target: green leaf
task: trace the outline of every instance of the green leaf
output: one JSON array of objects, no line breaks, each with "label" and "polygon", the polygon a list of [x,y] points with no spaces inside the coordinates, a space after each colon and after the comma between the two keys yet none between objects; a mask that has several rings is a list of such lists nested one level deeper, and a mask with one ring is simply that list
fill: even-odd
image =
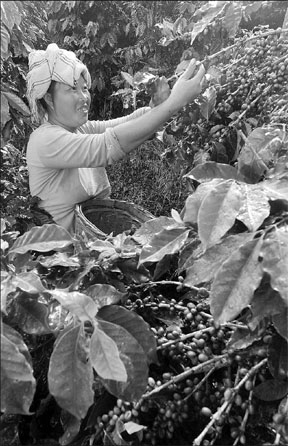
[{"label": "green leaf", "polygon": [[15,94],[11,92],[3,92],[4,95],[7,99],[9,103],[9,105],[17,110],[25,116],[30,116],[30,111],[29,107],[25,104],[21,98],[20,98]]},{"label": "green leaf", "polygon": [[200,111],[203,117],[208,121],[213,111],[214,111],[217,97],[216,88],[212,86],[207,88],[201,96],[199,100],[200,107]]},{"label": "green leaf", "polygon": [[[9,111],[9,105],[7,100],[2,91],[1,94],[1,129],[4,128],[5,125],[11,118]],[[1,28],[1,53],[2,55],[5,54],[2,50],[3,41],[2,40],[2,26]]]},{"label": "green leaf", "polygon": [[261,184],[267,196],[272,200],[276,200],[280,199],[283,200],[288,201],[288,177],[285,177],[281,178],[276,178],[268,179],[264,180]]},{"label": "green leaf", "polygon": [[36,383],[31,366],[16,344],[12,342],[5,336],[1,333],[1,411],[12,414],[23,414],[28,415],[30,414],[29,409],[32,403],[36,387]]},{"label": "green leaf", "polygon": [[154,236],[149,243],[150,244],[145,245],[141,251],[139,259],[139,265],[149,262],[158,262],[166,255],[178,253],[184,244],[187,239],[189,234],[189,230],[182,228],[176,228],[169,229],[164,229],[159,233]]},{"label": "green leaf", "polygon": [[[180,215],[185,223],[196,224],[198,220],[198,214],[200,206],[202,202],[206,196],[210,191],[215,189],[217,185],[224,181],[221,179],[215,179],[202,184],[197,187],[196,191],[190,195],[188,197],[185,202],[184,208],[182,210]],[[190,174],[187,174],[188,179]]]},{"label": "green leaf", "polygon": [[21,21],[21,14],[15,1],[7,1],[5,2],[1,2],[1,19],[7,28],[11,31],[14,26],[14,24],[19,25]]},{"label": "green leaf", "polygon": [[270,284],[269,279],[266,275],[264,275],[260,285],[255,291],[251,304],[250,308],[253,316],[251,320],[249,320],[248,324],[251,329],[255,329],[264,318],[272,316],[280,312],[285,311],[285,305],[278,292],[271,288]]},{"label": "green leaf", "polygon": [[144,319],[134,312],[128,310],[124,308],[117,306],[105,306],[100,309],[97,315],[97,317],[109,322],[119,325],[129,332],[138,342],[141,346],[146,354],[148,359],[153,360],[157,363],[156,344],[156,340],[154,335],[150,329],[150,327],[144,320]]},{"label": "green leaf", "polygon": [[191,37],[190,46],[192,46],[194,41],[199,34],[223,11],[226,6],[227,2],[223,1],[219,1],[217,2],[210,3],[208,4],[204,4],[205,8],[203,7],[198,10],[200,12],[201,9],[202,13],[202,18],[197,22],[194,25],[191,33]]},{"label": "green leaf", "polygon": [[[1,59],[5,59],[4,60],[8,58],[10,54],[9,47],[10,38],[10,34],[7,28],[4,24],[1,23]],[[4,126],[8,119],[7,118],[5,122],[4,120],[5,118],[5,114],[4,109],[2,112],[3,96],[1,91],[1,127],[3,127]],[[7,111],[8,104],[8,100],[7,102],[7,106],[5,102],[4,101],[4,106]],[[2,115],[4,119],[2,120]],[[4,116],[2,114],[3,112]],[[5,100],[6,102],[6,97]]]},{"label": "green leaf", "polygon": [[65,446],[70,444],[75,438],[79,432],[81,424],[81,421],[69,413],[67,412],[62,411],[61,416],[61,422],[64,430],[64,434],[62,434],[58,441],[61,446]]},{"label": "green leaf", "polygon": [[151,241],[155,234],[160,233],[163,228],[171,226],[175,223],[174,219],[169,217],[164,216],[160,216],[160,217],[149,220],[141,225],[141,227],[136,230],[132,237],[134,240],[143,246]]},{"label": "green leaf", "polygon": [[134,85],[133,77],[128,73],[121,71],[121,75],[126,82],[133,87]]},{"label": "green leaf", "polygon": [[224,18],[223,24],[227,31],[228,31],[229,37],[234,38],[237,31],[242,18],[242,6],[239,2],[232,1],[226,11]]},{"label": "green leaf", "polygon": [[49,390],[56,400],[59,405],[80,420],[84,418],[89,408],[92,404],[94,394],[92,389],[93,377],[93,372],[89,356],[89,342],[85,335],[83,325],[81,324],[69,329],[61,336],[56,341],[50,360],[48,375],[48,380]]},{"label": "green leaf", "polygon": [[282,398],[287,395],[288,391],[288,382],[286,381],[275,379],[271,379],[265,381],[258,385],[253,389],[253,394],[259,399],[263,401],[274,401]]},{"label": "green leaf", "polygon": [[197,219],[198,225],[198,234],[205,250],[217,243],[234,224],[241,205],[241,192],[239,186],[232,180],[227,180],[220,183],[205,196],[200,206]]},{"label": "green leaf", "polygon": [[2,322],[1,327],[2,325],[2,334],[11,342],[16,345],[16,346],[19,350],[20,353],[23,354],[26,359],[31,366],[32,364],[32,359],[29,350],[20,333],[8,325]]},{"label": "green leaf", "polygon": [[85,290],[86,295],[91,297],[96,304],[98,308],[108,305],[112,305],[117,303],[121,301],[126,294],[121,292],[114,287],[110,285],[106,284],[94,284]]},{"label": "green leaf", "polygon": [[230,256],[230,255],[242,245],[251,239],[254,235],[246,233],[240,233],[242,234],[232,235],[225,238],[221,242],[205,251],[205,253],[197,256],[193,253],[182,266],[181,270],[186,270],[186,274],[184,282],[184,285],[189,286],[211,281],[215,276],[218,270],[222,265]]},{"label": "green leaf", "polygon": [[145,392],[148,378],[148,371],[147,358],[141,346],[133,336],[126,330],[123,327],[98,319],[99,328],[103,330],[108,336],[112,338],[117,345],[121,360],[123,361],[128,377],[127,383],[111,380],[101,379],[103,384],[111,394],[126,401],[137,401],[142,395]]},{"label": "green leaf", "polygon": [[91,363],[96,372],[101,378],[121,382],[127,382],[127,375],[125,367],[120,357],[119,351],[117,346],[113,339],[97,326],[96,325],[93,334],[91,338],[90,353],[90,357]]},{"label": "green leaf", "polygon": [[285,227],[275,228],[274,232],[269,232],[266,238],[264,239],[261,251],[261,256],[264,258],[261,264],[263,271],[269,274],[272,288],[278,291],[286,306],[288,306],[288,233]]},{"label": "green leaf", "polygon": [[254,185],[239,183],[241,189],[242,199],[242,203],[239,212],[236,219],[242,221],[250,231],[256,231],[261,225],[265,219],[269,216],[270,212],[270,207],[268,198],[261,185]]},{"label": "green leaf", "polygon": [[49,291],[52,296],[65,308],[76,316],[81,321],[93,320],[93,319],[97,313],[99,307],[92,299],[92,298],[82,293],[74,291],[75,292],[69,292],[58,289]]},{"label": "green leaf", "polygon": [[30,250],[34,250],[40,252],[48,252],[52,250],[62,249],[65,248],[73,243],[73,239],[67,230],[62,227],[55,224],[46,224],[40,227],[38,226],[34,227],[23,235],[17,238],[15,242],[9,252],[9,254],[14,254],[18,253],[23,254]]},{"label": "green leaf", "polygon": [[250,133],[242,149],[238,158],[238,170],[245,178],[248,183],[257,183],[268,169],[272,159],[275,159],[282,146],[283,133],[280,129],[274,128],[262,128],[258,127]]},{"label": "green leaf", "polygon": [[15,286],[13,282],[13,278],[12,274],[8,274],[4,276],[2,270],[1,273],[1,311],[5,312],[6,314],[7,297],[10,293],[15,291],[16,290]]},{"label": "green leaf", "polygon": [[46,289],[42,284],[40,277],[36,274],[32,272],[24,272],[18,274],[13,277],[13,285],[14,285],[16,289],[17,287],[26,292],[30,294],[37,294],[46,291]]},{"label": "green leaf", "polygon": [[225,323],[237,317],[242,310],[251,302],[255,290],[258,287],[262,277],[262,273],[258,259],[260,250],[262,243],[262,238],[249,241],[242,246],[228,258],[217,272],[216,276],[211,288],[210,298],[211,300],[211,313],[214,319],[218,324]]},{"label": "green leaf", "polygon": [[80,267],[80,263],[78,258],[69,256],[64,252],[56,252],[55,254],[48,257],[42,257],[37,259],[37,260],[42,266],[47,268],[51,268],[55,266],[71,267],[71,268],[75,267],[76,268]]},{"label": "green leaf", "polygon": [[279,379],[287,379],[288,375],[288,343],[284,338],[279,335],[274,335],[271,342],[268,347],[268,366],[271,373],[274,378]]},{"label": "green leaf", "polygon": [[18,324],[21,329],[25,332],[31,334],[35,334],[39,335],[48,334],[52,331],[48,324],[47,320],[48,314],[48,308],[44,304],[39,302],[35,299],[30,298],[25,295],[20,295],[13,301],[10,316],[14,323]]},{"label": "green leaf", "polygon": [[231,166],[227,164],[218,163],[213,161],[209,161],[202,164],[200,164],[193,168],[188,174],[183,176],[191,179],[196,180],[201,183],[203,181],[211,180],[216,178],[229,179],[243,180],[243,178],[238,172],[235,167]]},{"label": "green leaf", "polygon": [[235,331],[233,333],[226,346],[227,349],[231,348],[234,350],[239,349],[237,350],[244,349],[245,349],[251,345],[255,342],[261,340],[263,336],[263,332],[261,329],[257,329],[253,331],[250,330],[245,327],[237,327]]},{"label": "green leaf", "polygon": [[288,315],[288,311],[287,306],[281,313],[275,314],[272,317],[272,321],[274,325],[274,326],[279,334],[281,336],[286,339],[287,343],[288,341],[288,332],[287,327]]}]

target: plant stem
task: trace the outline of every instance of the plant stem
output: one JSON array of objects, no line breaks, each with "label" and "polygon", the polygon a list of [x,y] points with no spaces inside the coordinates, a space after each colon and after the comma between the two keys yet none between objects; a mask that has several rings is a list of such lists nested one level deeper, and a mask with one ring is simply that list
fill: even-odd
[{"label": "plant stem", "polygon": [[147,399],[156,394],[160,392],[171,385],[181,381],[185,379],[192,374],[202,373],[209,367],[212,365],[215,367],[225,364],[229,354],[223,354],[215,357],[203,363],[197,365],[189,369],[174,377],[170,380],[158,387],[147,393],[143,395],[141,399]]},{"label": "plant stem", "polygon": [[253,376],[267,361],[267,357],[251,368],[248,372],[242,379],[232,390],[230,398],[221,405],[218,409],[212,416],[210,421],[198,436],[193,440],[193,446],[200,446],[205,436],[209,430],[226,410],[231,403],[234,399],[239,390],[251,376]]},{"label": "plant stem", "polygon": [[191,392],[191,393],[186,396],[183,400],[183,401],[187,401],[194,393],[196,393],[207,380],[210,375],[216,370],[216,366],[213,366],[202,379],[195,387]]},{"label": "plant stem", "polygon": [[168,281],[163,280],[163,281],[152,282],[140,284],[133,286],[136,288],[142,288],[160,285],[170,285],[181,286],[189,288],[197,292],[198,292],[199,288],[194,286],[189,286],[185,285],[184,286],[182,282],[174,281]]},{"label": "plant stem", "polygon": [[168,341],[157,347],[157,350],[161,350],[170,346],[176,343],[185,341],[186,340],[202,334],[208,332],[212,332],[210,331],[214,330],[214,327],[207,327],[207,328],[195,331],[187,334],[175,339]]}]

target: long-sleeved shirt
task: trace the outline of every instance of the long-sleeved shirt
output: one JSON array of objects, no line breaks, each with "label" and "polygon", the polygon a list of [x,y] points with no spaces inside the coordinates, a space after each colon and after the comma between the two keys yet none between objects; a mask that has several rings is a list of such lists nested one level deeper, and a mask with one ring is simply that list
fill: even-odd
[{"label": "long-sleeved shirt", "polygon": [[122,149],[116,136],[113,127],[142,115],[148,111],[149,107],[139,109],[127,116],[116,119],[104,121],[89,121],[78,129],[76,133],[72,133],[60,126],[46,122],[37,128],[30,136],[27,148],[27,164],[29,176],[30,195],[40,197],[39,206],[51,214],[55,222],[70,231],[74,232],[74,213],[75,205],[86,200],[91,196],[83,186],[83,168],[92,168],[92,187],[94,191],[93,196],[97,198],[108,198],[111,190],[105,167],[124,157],[125,153]]}]

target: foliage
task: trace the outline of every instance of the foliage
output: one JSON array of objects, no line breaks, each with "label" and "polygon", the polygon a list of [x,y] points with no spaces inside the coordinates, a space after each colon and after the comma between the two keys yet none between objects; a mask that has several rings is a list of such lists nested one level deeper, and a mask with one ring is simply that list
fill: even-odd
[{"label": "foliage", "polygon": [[[250,445],[257,440],[249,429],[258,421],[253,410],[258,401],[267,401],[267,389],[269,385],[269,401],[273,403],[273,412],[267,412],[271,425],[276,427],[280,438],[287,439],[287,427],[285,423],[287,386],[287,257],[287,188],[287,136],[282,129],[274,126],[258,128],[252,132],[239,156],[237,168],[210,161],[189,172],[189,178],[198,183],[196,190],[188,196],[180,214],[172,208],[171,217],[160,217],[147,221],[134,232],[108,235],[105,241],[72,236],[54,223],[36,226],[21,236],[10,229],[7,221],[3,220],[1,245],[2,253],[1,287],[2,335],[2,384],[1,409],[4,413],[29,415],[28,420],[37,424],[44,410],[49,425],[48,409],[52,398],[54,410],[58,413],[57,428],[60,444],[68,444],[74,439],[81,443],[87,436],[93,438],[111,437],[116,444],[129,444],[122,435],[135,435],[135,441],[154,444],[178,437],[180,428],[186,430],[187,437],[197,445],[206,437],[213,441],[227,438],[226,427],[239,442],[245,430]],[[263,173],[264,179],[259,181],[258,164],[251,164],[247,183],[241,162],[248,146],[261,162],[263,155],[270,160],[270,168]],[[42,345],[50,345],[45,366],[38,370],[41,359],[37,349]],[[185,423],[186,418],[194,419],[196,428],[190,429]],[[257,136],[260,132],[266,152],[260,150]],[[229,369],[229,379],[219,375],[219,369]],[[39,440],[40,427],[32,435],[34,442]],[[201,389],[202,400],[198,391],[205,380],[206,390]],[[207,426],[219,427],[208,432]],[[204,421],[214,413],[210,423]],[[241,403],[249,396],[248,403]],[[221,414],[223,421],[218,423]]]}]

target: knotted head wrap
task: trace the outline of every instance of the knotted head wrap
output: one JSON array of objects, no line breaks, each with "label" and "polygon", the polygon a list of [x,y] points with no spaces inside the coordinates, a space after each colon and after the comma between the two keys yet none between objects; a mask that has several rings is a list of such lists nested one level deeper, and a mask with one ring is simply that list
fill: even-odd
[{"label": "knotted head wrap", "polygon": [[43,98],[53,80],[73,86],[76,84],[82,74],[89,88],[91,87],[91,78],[87,68],[76,56],[72,51],[61,49],[54,43],[48,45],[47,50],[40,50],[32,51],[29,55],[29,70],[27,76],[27,96],[30,106],[32,114],[32,118],[37,122],[41,121],[45,115],[45,111],[39,101],[39,99]]}]

